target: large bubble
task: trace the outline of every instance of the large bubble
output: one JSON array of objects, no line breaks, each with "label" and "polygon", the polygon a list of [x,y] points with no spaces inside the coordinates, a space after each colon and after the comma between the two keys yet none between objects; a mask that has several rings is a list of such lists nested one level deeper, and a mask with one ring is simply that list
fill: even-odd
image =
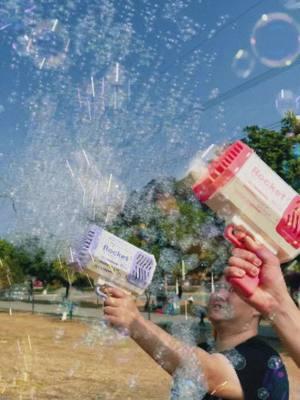
[{"label": "large bubble", "polygon": [[254,68],[255,64],[255,61],[253,57],[248,51],[243,49],[239,49],[235,55],[232,62],[232,68],[235,74],[240,78],[248,78],[252,72]]},{"label": "large bubble", "polygon": [[286,14],[276,12],[278,13],[263,14],[254,27],[250,41],[253,51],[261,63],[269,67],[285,67],[291,65],[297,58],[300,52],[300,32],[298,24],[293,18]]}]

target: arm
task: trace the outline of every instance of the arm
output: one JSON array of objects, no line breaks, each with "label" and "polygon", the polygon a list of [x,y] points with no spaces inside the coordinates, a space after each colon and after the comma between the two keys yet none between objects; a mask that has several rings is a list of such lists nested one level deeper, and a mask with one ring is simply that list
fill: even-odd
[{"label": "arm", "polygon": [[[189,374],[201,384],[207,386],[205,391],[209,392],[221,393],[223,397],[234,399],[243,399],[242,389],[235,371],[227,359],[222,354],[210,354],[205,351],[198,348],[189,346],[171,336],[152,322],[144,319],[138,310],[132,298],[119,289],[113,288],[106,290],[110,296],[104,303],[104,312],[107,320],[112,326],[125,328],[136,343],[158,363],[162,367],[171,375],[179,368],[184,368],[189,370]],[[199,379],[203,376],[203,382]]]},{"label": "arm", "polygon": [[271,321],[275,330],[290,353],[296,364],[300,367],[300,312],[288,293],[278,258],[262,245],[258,245],[251,237],[247,236],[243,240],[246,249],[240,249],[236,248],[232,250],[232,256],[229,260],[229,265],[225,272],[226,277],[241,277],[247,272],[249,275],[256,276],[260,273],[260,283],[251,297],[243,299],[254,307]]}]

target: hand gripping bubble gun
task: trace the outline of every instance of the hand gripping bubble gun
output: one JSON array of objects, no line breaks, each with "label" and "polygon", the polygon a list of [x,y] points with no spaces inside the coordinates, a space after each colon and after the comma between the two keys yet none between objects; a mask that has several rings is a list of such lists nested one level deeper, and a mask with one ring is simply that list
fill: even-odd
[{"label": "hand gripping bubble gun", "polygon": [[[197,198],[208,206],[220,216],[224,218],[227,225],[224,236],[235,246],[243,249],[243,244],[237,237],[234,226],[241,227],[247,230],[257,241],[262,243],[278,257],[281,262],[286,262],[296,257],[300,252],[300,195],[294,190],[257,156],[255,152],[240,140],[221,150],[213,144],[195,159],[191,166],[189,171],[195,183],[192,188]],[[230,278],[230,283],[242,291],[245,296],[251,296],[259,282],[259,277],[255,278],[247,275],[241,278]]]},{"label": "hand gripping bubble gun", "polygon": [[126,292],[136,295],[141,295],[151,282],[155,270],[156,264],[154,256],[121,239],[96,225],[92,225],[89,229],[77,248],[73,253],[72,259],[69,265],[79,271],[85,273],[94,280],[96,288],[96,294],[104,299],[108,296],[103,292],[103,288],[110,286],[120,288]]}]

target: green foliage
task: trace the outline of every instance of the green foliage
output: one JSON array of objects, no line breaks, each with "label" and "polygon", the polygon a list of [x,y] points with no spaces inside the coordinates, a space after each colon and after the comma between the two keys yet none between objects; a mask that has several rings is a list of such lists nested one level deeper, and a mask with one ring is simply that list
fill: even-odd
[{"label": "green foliage", "polygon": [[135,192],[128,200],[123,211],[108,229],[134,245],[154,254],[158,264],[154,280],[158,281],[163,279],[165,272],[174,276],[181,276],[181,264],[184,259],[187,271],[201,265],[201,260],[205,259],[211,261],[216,258],[216,252],[212,245],[215,239],[206,237],[204,247],[204,237],[200,230],[204,224],[211,224],[214,220],[209,212],[201,206],[192,193],[190,181],[184,179],[180,181],[171,179],[157,181],[153,180],[139,193]]},{"label": "green foliage", "polygon": [[55,277],[55,272],[54,272],[50,262],[46,260],[45,254],[45,250],[40,247],[38,238],[34,237],[32,238],[25,238],[22,243],[22,244],[16,247],[16,251],[18,259],[18,262],[25,276],[34,277],[46,283],[51,282]]},{"label": "green foliage", "polygon": [[[280,132],[271,131],[255,126],[246,127],[244,131],[247,135],[244,140],[250,147],[254,149],[261,158],[264,161],[280,176],[297,191],[300,191],[300,164],[299,149],[297,152],[297,146],[300,146],[300,123],[294,114],[288,113],[282,121],[282,127]],[[291,134],[286,136],[287,133]]]},{"label": "green foliage", "polygon": [[23,282],[24,278],[24,272],[19,262],[19,256],[17,251],[15,247],[10,243],[4,240],[0,240],[0,285],[3,287],[7,287],[15,283]]},{"label": "green foliage", "polygon": [[70,269],[65,261],[66,260],[56,259],[51,264],[52,269],[56,279],[61,281],[63,284],[67,284],[72,285],[75,281],[79,274],[77,274],[74,270]]}]

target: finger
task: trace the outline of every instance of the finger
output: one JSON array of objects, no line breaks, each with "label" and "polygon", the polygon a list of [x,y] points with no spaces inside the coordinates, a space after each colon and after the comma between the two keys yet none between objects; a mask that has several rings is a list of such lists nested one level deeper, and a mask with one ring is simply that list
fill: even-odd
[{"label": "finger", "polygon": [[112,287],[111,287],[107,289],[107,291],[108,295],[117,298],[123,298],[128,297],[128,294],[126,293],[122,290],[118,288]]},{"label": "finger", "polygon": [[255,240],[253,234],[246,230],[247,229],[240,225],[235,225],[234,227],[235,235],[239,237],[237,238],[241,240],[248,236]]},{"label": "finger", "polygon": [[120,319],[115,316],[109,315],[105,315],[105,321],[109,323],[110,325],[118,327],[119,326],[121,326],[121,324],[119,320]]},{"label": "finger", "polygon": [[270,263],[278,264],[279,262],[278,258],[266,247],[262,244],[258,243],[251,238],[247,236],[243,241],[247,249],[255,253],[263,262]]},{"label": "finger", "polygon": [[232,251],[232,255],[235,257],[237,257],[245,260],[258,267],[262,265],[262,262],[260,258],[258,258],[256,254],[251,251],[239,248],[234,248]]},{"label": "finger", "polygon": [[117,316],[119,312],[119,310],[117,308],[109,306],[105,306],[104,309],[104,314],[107,316]]},{"label": "finger", "polygon": [[240,269],[243,269],[248,274],[252,276],[257,276],[259,273],[259,268],[258,268],[251,263],[242,258],[236,257],[232,256],[234,257],[230,257],[228,261],[230,267],[236,267]]},{"label": "finger", "polygon": [[246,271],[240,268],[232,266],[228,267],[227,266],[224,270],[224,272],[226,279],[232,278],[233,277],[237,277],[239,278],[245,276],[246,272]]},{"label": "finger", "polygon": [[260,243],[256,242],[254,238],[247,235],[243,240],[245,244],[246,244],[248,249],[254,252],[256,252],[263,246]]},{"label": "finger", "polygon": [[121,299],[109,296],[104,302],[104,306],[119,307],[124,304],[124,299]]}]

